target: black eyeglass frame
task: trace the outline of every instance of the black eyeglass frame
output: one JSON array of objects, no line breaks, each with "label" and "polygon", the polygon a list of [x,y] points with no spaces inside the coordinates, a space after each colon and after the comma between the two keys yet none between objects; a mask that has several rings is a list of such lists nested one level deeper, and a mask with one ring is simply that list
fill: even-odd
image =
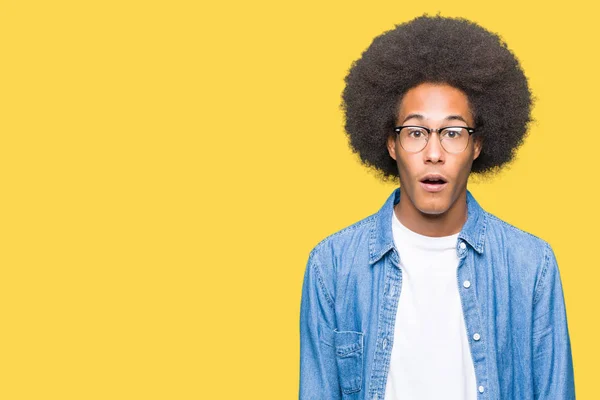
[{"label": "black eyeglass frame", "polygon": [[[393,131],[398,135],[403,128],[417,128],[424,129],[428,134],[426,142],[427,143],[432,132],[435,132],[439,134],[443,131],[447,129],[455,128],[466,129],[469,134],[469,138],[472,134],[476,133],[476,129],[466,126],[447,126],[435,129],[429,128],[423,126],[415,125],[407,125],[403,126],[396,126]],[[442,141],[440,137],[440,144]],[[461,152],[465,150],[463,149]]]}]

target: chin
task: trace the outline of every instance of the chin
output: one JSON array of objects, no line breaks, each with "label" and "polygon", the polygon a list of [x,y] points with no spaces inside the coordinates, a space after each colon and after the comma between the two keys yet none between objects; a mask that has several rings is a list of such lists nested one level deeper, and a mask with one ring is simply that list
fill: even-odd
[{"label": "chin", "polygon": [[417,209],[423,214],[434,216],[435,215],[439,215],[443,214],[448,211],[448,207],[435,207],[427,206],[425,207],[418,207]]},{"label": "chin", "polygon": [[449,210],[450,206],[449,201],[443,197],[437,197],[439,198],[427,199],[423,199],[419,204],[415,204],[416,208],[423,214],[430,215],[438,215],[443,214]]}]

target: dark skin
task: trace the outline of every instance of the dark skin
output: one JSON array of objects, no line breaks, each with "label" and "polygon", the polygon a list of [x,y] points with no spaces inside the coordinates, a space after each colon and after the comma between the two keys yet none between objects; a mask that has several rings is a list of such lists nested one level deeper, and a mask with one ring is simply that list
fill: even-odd
[{"label": "dark skin", "polygon": [[[388,151],[397,164],[402,195],[394,210],[401,223],[414,232],[423,235],[433,237],[449,236],[460,232],[467,218],[466,188],[473,161],[479,156],[482,144],[481,138],[471,137],[465,150],[457,154],[446,152],[442,147],[438,133],[432,133],[426,147],[418,153],[409,153],[402,148],[396,135],[390,136],[387,143]],[[465,126],[474,127],[473,115],[470,108],[467,96],[460,90],[446,84],[423,83],[407,91],[399,105],[397,125],[418,125],[435,129],[448,126]],[[429,173],[441,174],[447,182],[442,190],[433,193],[425,190],[420,180]]]}]

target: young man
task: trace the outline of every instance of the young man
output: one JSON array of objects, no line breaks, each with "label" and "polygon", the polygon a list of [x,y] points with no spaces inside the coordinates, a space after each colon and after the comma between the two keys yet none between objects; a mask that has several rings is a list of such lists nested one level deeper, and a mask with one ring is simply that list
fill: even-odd
[{"label": "young man", "polygon": [[469,173],[492,173],[513,159],[515,150],[523,141],[530,119],[531,95],[519,62],[498,36],[467,20],[422,16],[376,38],[348,73],[343,99],[350,144],[365,164],[378,169],[384,178],[398,179],[400,184],[377,213],[326,238],[314,248],[309,257],[303,287],[301,310],[301,357],[300,400],[363,399],[378,400],[575,399],[572,359],[563,292],[555,255],[547,242],[504,222],[483,210],[466,187]]}]

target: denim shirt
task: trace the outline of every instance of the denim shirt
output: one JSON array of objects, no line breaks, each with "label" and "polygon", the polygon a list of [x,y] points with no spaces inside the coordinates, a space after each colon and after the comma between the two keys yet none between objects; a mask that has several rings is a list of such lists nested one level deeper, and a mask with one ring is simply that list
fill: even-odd
[{"label": "denim shirt", "polygon": [[[562,286],[555,255],[548,243],[501,220],[481,208],[471,193],[467,190],[467,220],[458,236],[456,250],[459,257],[457,280],[476,378],[478,399],[524,400],[533,399],[575,399],[573,366]],[[391,218],[394,204],[399,203],[400,191],[398,187],[378,212],[324,239],[310,252],[303,284],[300,323],[300,400],[358,399],[383,400],[393,343],[396,314],[402,283],[399,255],[393,240]]]}]

